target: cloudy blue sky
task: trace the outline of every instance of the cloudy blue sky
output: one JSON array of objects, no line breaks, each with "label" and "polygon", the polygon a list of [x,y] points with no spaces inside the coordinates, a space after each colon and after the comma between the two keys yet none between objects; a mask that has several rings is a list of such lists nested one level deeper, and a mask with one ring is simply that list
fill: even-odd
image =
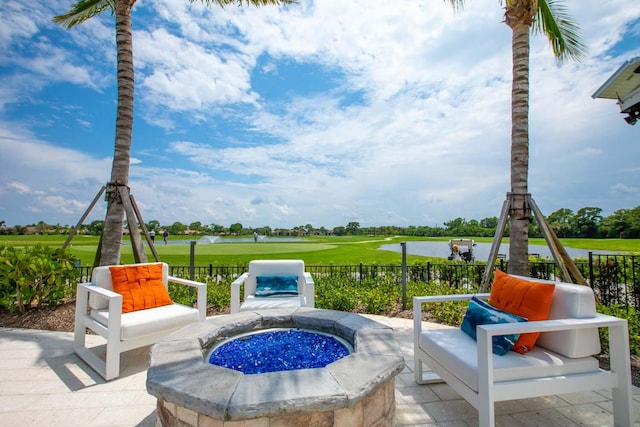
[{"label": "cloudy blue sky", "polygon": [[[133,10],[136,105],[130,185],[145,220],[228,225],[287,227],[308,224],[330,228],[357,221],[363,226],[390,225],[437,225],[457,217],[476,219],[498,216],[509,185],[511,52],[511,30],[502,22],[502,11],[497,0],[470,0],[464,12],[456,13],[443,0],[348,0],[301,0],[298,5],[285,7],[209,9],[183,0],[138,0]],[[116,91],[114,21],[109,12],[69,31],[53,25],[50,17],[68,10],[72,0],[5,0],[0,11],[0,202],[0,219],[9,225],[39,222],[75,225],[102,185],[109,180],[113,152]],[[605,216],[616,210],[640,205],[640,126],[628,126],[614,101],[590,98],[592,94],[624,61],[640,55],[640,2],[625,0],[564,0],[580,25],[590,53],[582,63],[557,64],[544,37],[534,35],[531,48],[530,191],[545,215],[561,208],[601,207]],[[105,218],[103,201],[93,211],[88,221]]]}]

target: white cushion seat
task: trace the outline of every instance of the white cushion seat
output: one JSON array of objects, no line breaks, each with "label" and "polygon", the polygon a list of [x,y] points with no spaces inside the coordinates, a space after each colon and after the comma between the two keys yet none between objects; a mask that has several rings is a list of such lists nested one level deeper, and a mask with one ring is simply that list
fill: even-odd
[{"label": "white cushion seat", "polygon": [[[123,341],[139,339],[143,337],[181,328],[185,325],[198,321],[198,311],[186,306],[178,304],[173,304],[154,308],[125,313],[121,315],[120,339]],[[102,324],[106,327],[109,323],[109,314],[108,309],[95,309],[90,311],[90,316]]]},{"label": "white cushion seat", "polygon": [[241,310],[246,311],[268,309],[283,309],[296,308],[301,306],[301,301],[299,296],[285,297],[257,297],[254,295],[250,295],[245,298]]},{"label": "white cushion seat", "polygon": [[[599,367],[598,359],[591,357],[569,358],[536,345],[531,351],[527,352],[525,356],[510,350],[506,355],[493,357],[494,373],[494,380],[497,382],[574,374],[597,371]],[[431,356],[440,360],[447,358],[445,366],[451,373],[459,378],[473,390],[478,392],[478,374],[477,343],[468,335],[458,328],[447,328],[434,330],[420,335],[420,340],[419,344],[421,348],[428,348]],[[452,347],[456,351],[451,351]]]}]

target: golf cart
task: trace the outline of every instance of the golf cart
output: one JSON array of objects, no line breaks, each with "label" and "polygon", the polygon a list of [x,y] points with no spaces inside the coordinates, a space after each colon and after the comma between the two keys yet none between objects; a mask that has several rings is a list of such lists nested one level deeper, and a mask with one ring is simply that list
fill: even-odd
[{"label": "golf cart", "polygon": [[451,239],[448,244],[451,252],[449,256],[448,255],[448,260],[461,260],[467,262],[474,262],[473,247],[477,244],[471,239]]}]

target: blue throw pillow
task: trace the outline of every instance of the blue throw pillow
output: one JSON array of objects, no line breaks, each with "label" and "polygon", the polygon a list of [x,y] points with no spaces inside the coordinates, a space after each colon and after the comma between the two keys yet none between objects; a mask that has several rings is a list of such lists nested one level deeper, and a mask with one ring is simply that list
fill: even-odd
[{"label": "blue throw pillow", "polygon": [[[486,302],[474,296],[473,296],[469,303],[468,308],[461,326],[462,331],[477,341],[476,329],[476,325],[524,322],[527,322],[525,318],[502,311],[493,307]],[[492,345],[493,353],[500,356],[505,354],[513,347],[520,334],[509,334],[509,335],[492,336]]]},{"label": "blue throw pillow", "polygon": [[256,276],[256,289],[255,296],[258,297],[285,296],[293,296],[298,295],[298,276],[294,275],[289,276],[265,275],[265,276]]}]

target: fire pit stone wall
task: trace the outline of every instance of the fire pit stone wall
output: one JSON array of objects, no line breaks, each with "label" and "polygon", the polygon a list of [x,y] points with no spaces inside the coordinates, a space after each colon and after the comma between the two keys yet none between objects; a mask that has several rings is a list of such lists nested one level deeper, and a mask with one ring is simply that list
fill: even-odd
[{"label": "fire pit stone wall", "polygon": [[[153,346],[147,380],[147,391],[158,399],[157,426],[223,427],[240,425],[244,427],[310,425],[319,426],[395,426],[395,409],[394,386],[395,377],[404,367],[404,360],[399,354],[398,346],[391,328],[357,314],[328,310],[301,308],[294,310],[268,310],[257,312],[243,312],[231,315],[217,316],[181,329]],[[246,375],[237,371],[209,364],[205,356],[216,343],[242,333],[275,327],[280,328],[298,328],[327,333],[341,337],[354,347],[353,353],[323,368],[298,370]]]}]

